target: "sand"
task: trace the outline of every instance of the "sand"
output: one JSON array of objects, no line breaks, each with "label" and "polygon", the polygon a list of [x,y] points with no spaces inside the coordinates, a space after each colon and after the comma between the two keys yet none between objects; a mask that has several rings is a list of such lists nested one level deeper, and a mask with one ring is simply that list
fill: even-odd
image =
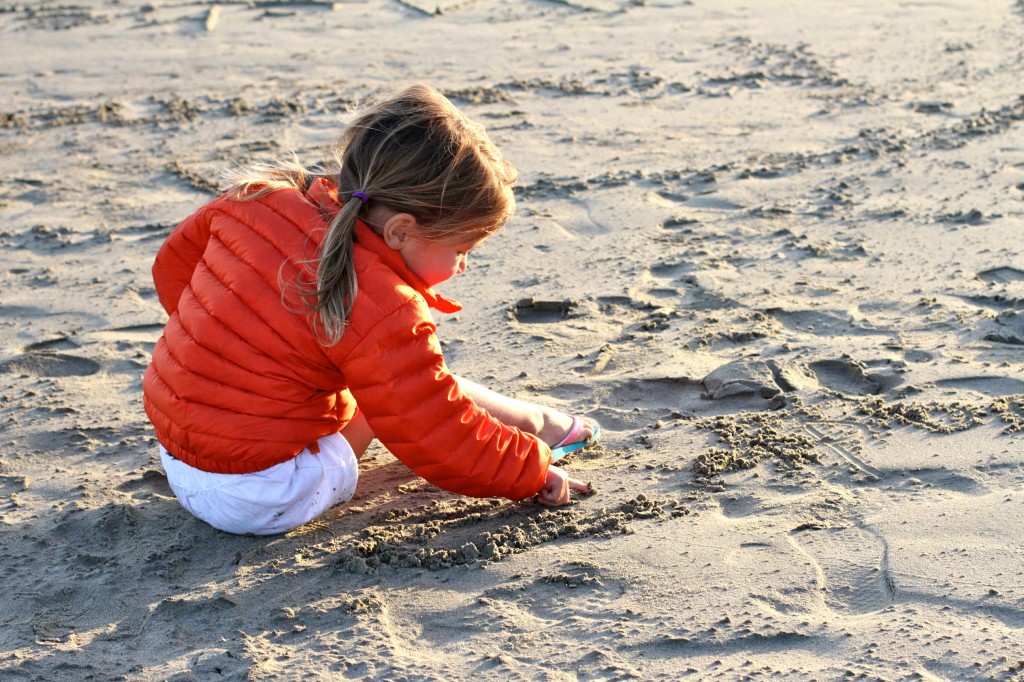
[{"label": "sand", "polygon": [[[1024,264],[1019,233],[1024,199],[1024,8],[1020,2],[813,2],[716,0],[219,3],[108,0],[77,4],[30,2],[0,5],[0,573],[0,680],[754,680],[1024,680]],[[293,151],[310,163],[337,137],[345,107],[420,79],[438,87],[488,130],[521,171],[518,216],[473,256],[470,271],[441,290],[467,304],[463,313],[437,320],[449,362],[457,372],[495,388],[601,421],[605,439],[565,465],[596,488],[565,509],[455,497],[419,480],[378,445],[363,459],[361,485],[353,502],[283,537],[234,537],[210,529],[181,510],[169,491],[141,405],[141,377],[164,320],[148,272],[167,231],[216,192],[220,169]]]}]

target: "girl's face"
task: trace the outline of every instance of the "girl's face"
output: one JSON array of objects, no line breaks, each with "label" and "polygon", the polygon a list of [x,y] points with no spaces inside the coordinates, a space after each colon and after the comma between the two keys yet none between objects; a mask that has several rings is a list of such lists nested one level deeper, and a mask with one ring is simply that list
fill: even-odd
[{"label": "girl's face", "polygon": [[466,271],[469,252],[483,241],[485,237],[477,237],[469,239],[442,240],[425,238],[423,230],[414,217],[407,213],[398,213],[384,206],[377,206],[372,209],[366,220],[381,235],[388,247],[398,252],[407,267],[430,288]]},{"label": "girl's face", "polygon": [[459,242],[450,242],[425,239],[410,233],[398,249],[406,266],[429,286],[433,287],[466,271],[469,252],[483,241],[483,238]]}]

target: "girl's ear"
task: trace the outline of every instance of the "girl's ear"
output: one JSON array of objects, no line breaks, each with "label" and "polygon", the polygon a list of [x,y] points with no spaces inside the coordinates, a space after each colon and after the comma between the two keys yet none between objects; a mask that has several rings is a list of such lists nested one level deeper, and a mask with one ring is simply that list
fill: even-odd
[{"label": "girl's ear", "polygon": [[415,217],[407,213],[397,213],[388,218],[382,227],[382,236],[387,246],[394,250],[399,250],[404,247],[407,241],[410,237],[414,236],[418,227]]}]

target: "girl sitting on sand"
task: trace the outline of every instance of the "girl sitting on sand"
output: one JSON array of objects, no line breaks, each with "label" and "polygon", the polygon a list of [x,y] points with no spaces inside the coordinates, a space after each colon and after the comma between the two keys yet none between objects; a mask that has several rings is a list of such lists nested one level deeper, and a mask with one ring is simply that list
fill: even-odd
[{"label": "girl sitting on sand", "polygon": [[451,314],[462,307],[432,288],[466,270],[468,253],[500,228],[513,214],[515,172],[480,126],[469,121],[438,92],[420,84],[363,111],[345,130],[335,163],[306,169],[289,162],[235,172],[230,190],[179,224],[160,249],[153,268],[157,294],[170,317],[144,378],[144,406],[155,429],[168,482],[185,509],[216,528],[233,533],[274,534],[289,531],[353,496],[358,479],[357,460],[375,437],[414,472],[443,489],[476,497],[537,498],[545,505],[567,505],[571,490],[583,492],[589,488],[552,464],[552,448],[579,447],[597,438],[596,426],[547,407],[506,397],[452,374],[445,363],[428,308]]}]

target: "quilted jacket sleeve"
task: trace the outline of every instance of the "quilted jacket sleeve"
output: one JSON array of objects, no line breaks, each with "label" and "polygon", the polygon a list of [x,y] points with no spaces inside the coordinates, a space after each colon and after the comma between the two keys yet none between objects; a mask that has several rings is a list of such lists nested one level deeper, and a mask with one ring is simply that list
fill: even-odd
[{"label": "quilted jacket sleeve", "polygon": [[543,487],[550,461],[550,452],[536,437],[498,422],[461,390],[446,365],[425,303],[414,298],[399,309],[387,315],[352,344],[342,343],[344,356],[339,359],[351,391],[378,439],[404,464],[434,485],[455,493],[477,497],[499,496],[515,500],[531,497]]},{"label": "quilted jacket sleeve", "polygon": [[211,213],[208,204],[186,219],[173,230],[159,250],[152,269],[153,278],[159,299],[166,312],[171,315],[177,310],[179,299],[191,280],[194,270],[202,257],[210,237],[209,219]]}]

